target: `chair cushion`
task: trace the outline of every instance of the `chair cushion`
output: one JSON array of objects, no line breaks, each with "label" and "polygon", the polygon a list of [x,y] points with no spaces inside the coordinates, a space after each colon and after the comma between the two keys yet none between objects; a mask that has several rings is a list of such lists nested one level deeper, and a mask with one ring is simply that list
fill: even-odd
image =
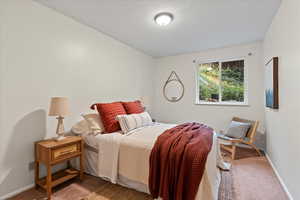
[{"label": "chair cushion", "polygon": [[242,122],[232,121],[225,134],[225,136],[229,137],[234,138],[240,139],[245,137],[248,131],[251,126],[251,123],[244,123]]}]

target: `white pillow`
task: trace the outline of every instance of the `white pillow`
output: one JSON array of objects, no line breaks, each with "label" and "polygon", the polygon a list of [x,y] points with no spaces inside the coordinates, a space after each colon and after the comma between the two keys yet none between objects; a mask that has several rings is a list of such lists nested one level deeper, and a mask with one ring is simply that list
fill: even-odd
[{"label": "white pillow", "polygon": [[139,114],[121,115],[117,115],[116,119],[119,123],[122,130],[124,134],[126,134],[130,131],[140,127],[152,125],[153,124],[152,119],[149,114],[148,112],[144,112]]},{"label": "white pillow", "polygon": [[86,120],[83,120],[78,122],[74,125],[73,125],[71,129],[72,133],[76,134],[77,135],[85,135],[90,133],[91,132],[90,129]]},{"label": "white pillow", "polygon": [[94,113],[90,114],[83,114],[81,115],[85,120],[87,123],[88,127],[92,133],[97,134],[105,132],[103,131],[105,130],[99,115],[100,114]]}]

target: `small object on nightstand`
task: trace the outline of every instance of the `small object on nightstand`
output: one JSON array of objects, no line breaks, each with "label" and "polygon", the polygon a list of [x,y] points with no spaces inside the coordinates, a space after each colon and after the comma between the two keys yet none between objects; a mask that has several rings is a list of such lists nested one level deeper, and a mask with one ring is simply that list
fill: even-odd
[{"label": "small object on nightstand", "polygon": [[57,141],[62,140],[65,138],[64,135],[64,127],[63,122],[64,116],[68,115],[69,113],[69,105],[68,98],[64,97],[53,97],[52,99],[51,97],[51,102],[49,112],[49,116],[57,116],[58,123],[56,133],[58,136],[56,139]]},{"label": "small object on nightstand", "polygon": [[[63,140],[57,141],[52,139],[39,141],[35,143],[35,184],[37,188],[39,186],[47,191],[48,200],[52,199],[51,198],[52,188],[64,182],[79,176],[80,180],[84,179],[83,178],[83,161],[84,143],[81,137],[77,136],[68,136]],[[68,169],[63,170],[56,173],[52,175],[51,169],[54,165],[68,161]],[[80,158],[80,170],[72,169],[69,162],[74,158]],[[40,163],[44,164],[47,169],[47,176],[43,178],[39,178],[39,167]]]}]

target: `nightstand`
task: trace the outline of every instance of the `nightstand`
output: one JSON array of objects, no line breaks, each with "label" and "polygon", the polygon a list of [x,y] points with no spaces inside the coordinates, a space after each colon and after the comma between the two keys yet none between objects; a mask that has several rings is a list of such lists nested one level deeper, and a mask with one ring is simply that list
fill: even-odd
[{"label": "nightstand", "polygon": [[[47,191],[47,195],[49,200],[51,199],[52,188],[66,181],[79,176],[82,181],[83,177],[83,157],[84,145],[82,138],[78,136],[69,136],[64,139],[60,141],[56,141],[53,139],[39,141],[35,143],[35,183],[36,187],[40,186]],[[68,168],[60,171],[54,174],[53,175],[51,170],[53,166],[63,162],[68,162]],[[70,164],[70,160],[74,158],[80,158],[80,170],[72,169]],[[47,176],[43,178],[39,178],[39,171],[40,163],[44,164],[47,169]]]}]

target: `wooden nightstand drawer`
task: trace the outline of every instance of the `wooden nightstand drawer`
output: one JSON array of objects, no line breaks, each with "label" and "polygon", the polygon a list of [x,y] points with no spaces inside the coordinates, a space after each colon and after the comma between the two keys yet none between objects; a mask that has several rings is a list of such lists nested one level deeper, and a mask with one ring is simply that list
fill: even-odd
[{"label": "wooden nightstand drawer", "polygon": [[79,152],[80,152],[80,147],[79,143],[75,143],[77,144],[74,144],[67,146],[56,149],[55,148],[52,152],[52,159],[53,161],[56,160],[65,158],[67,156],[72,156],[70,155],[75,154]]}]

